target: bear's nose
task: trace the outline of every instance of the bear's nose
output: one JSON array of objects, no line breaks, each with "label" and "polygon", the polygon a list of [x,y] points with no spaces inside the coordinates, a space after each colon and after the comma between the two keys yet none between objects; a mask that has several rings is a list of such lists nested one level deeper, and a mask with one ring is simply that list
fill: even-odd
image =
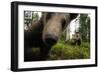
[{"label": "bear's nose", "polygon": [[44,41],[46,45],[53,45],[57,43],[58,37],[50,34],[46,34],[45,37]]}]

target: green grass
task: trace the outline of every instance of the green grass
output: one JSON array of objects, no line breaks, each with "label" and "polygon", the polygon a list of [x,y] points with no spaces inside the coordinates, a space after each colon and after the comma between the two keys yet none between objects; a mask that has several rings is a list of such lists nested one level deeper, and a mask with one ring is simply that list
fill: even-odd
[{"label": "green grass", "polygon": [[80,46],[76,45],[71,45],[70,43],[58,42],[57,44],[53,46],[49,54],[49,56],[48,60],[57,60],[70,59],[89,59],[90,57],[90,44],[87,42],[82,42],[82,43]]},{"label": "green grass", "polygon": [[[90,57],[90,43],[88,42],[82,42],[82,44],[80,46],[76,45],[71,45],[70,42],[65,43],[64,41],[59,41],[57,44],[52,47],[49,53],[49,55],[47,59],[48,60],[63,60],[76,59],[89,59]],[[39,55],[40,51],[39,48],[33,48],[33,50],[32,50],[35,55]]]}]

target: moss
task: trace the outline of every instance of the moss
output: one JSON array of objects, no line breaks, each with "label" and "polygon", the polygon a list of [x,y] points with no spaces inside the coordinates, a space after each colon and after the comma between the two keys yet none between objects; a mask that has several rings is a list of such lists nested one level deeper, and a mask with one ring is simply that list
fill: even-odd
[{"label": "moss", "polygon": [[[75,59],[89,59],[90,57],[90,43],[88,42],[82,42],[82,44],[80,46],[76,45],[72,45],[69,43],[65,43],[62,41],[59,42],[51,48],[50,52],[49,53],[48,59],[46,60],[62,60]],[[32,52],[36,55],[39,55],[40,51],[39,48],[33,48]]]},{"label": "moss", "polygon": [[80,45],[82,46],[72,45],[68,43],[66,43],[58,42],[57,44],[53,46],[49,54],[49,58],[47,59],[52,60],[56,60],[69,59],[86,59],[90,58],[90,47],[89,43],[86,42],[85,44],[85,42]]}]

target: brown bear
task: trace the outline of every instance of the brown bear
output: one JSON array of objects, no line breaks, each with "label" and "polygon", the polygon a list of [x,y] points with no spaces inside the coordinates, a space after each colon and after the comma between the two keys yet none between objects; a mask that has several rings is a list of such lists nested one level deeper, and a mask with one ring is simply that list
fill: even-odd
[{"label": "brown bear", "polygon": [[[57,43],[58,40],[61,34],[66,27],[73,19],[77,17],[78,14],[70,13],[64,13],[48,12],[42,12],[42,16],[41,16],[40,20],[33,22],[32,23],[32,24],[29,28],[28,26],[28,30],[24,30],[24,61],[37,61],[46,60],[49,52],[52,46]],[[40,48],[40,54],[37,56],[33,54],[35,53],[32,53],[32,49],[33,47],[37,47]]]}]

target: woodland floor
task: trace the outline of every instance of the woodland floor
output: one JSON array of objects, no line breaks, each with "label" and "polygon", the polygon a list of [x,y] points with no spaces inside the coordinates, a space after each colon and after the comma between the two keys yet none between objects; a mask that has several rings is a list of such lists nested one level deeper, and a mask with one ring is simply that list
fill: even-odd
[{"label": "woodland floor", "polygon": [[[47,59],[48,60],[64,60],[77,59],[89,59],[90,57],[90,43],[88,42],[81,42],[83,43],[79,46],[77,45],[73,45],[69,43],[59,42],[57,44],[52,47],[49,53],[49,55]],[[33,53],[38,54],[39,52],[38,48],[37,50],[33,49]]]}]

